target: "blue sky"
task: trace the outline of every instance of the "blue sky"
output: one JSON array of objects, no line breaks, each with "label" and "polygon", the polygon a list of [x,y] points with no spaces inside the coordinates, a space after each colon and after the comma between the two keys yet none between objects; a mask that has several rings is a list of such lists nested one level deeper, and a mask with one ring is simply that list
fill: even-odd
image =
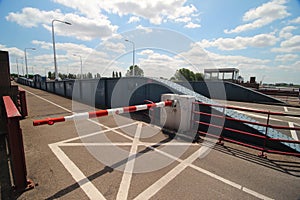
[{"label": "blue sky", "polygon": [[132,43],[126,42],[125,38],[135,43],[136,55],[135,61],[144,71],[146,76],[159,76],[169,78],[180,68],[185,67],[197,72],[202,72],[206,68],[217,68],[234,67],[240,69],[240,74],[246,81],[251,76],[256,76],[256,80],[268,83],[283,82],[300,84],[300,1],[296,0],[229,0],[225,1],[217,0],[200,1],[196,0],[154,0],[150,1],[142,0],[138,1],[120,0],[107,1],[101,0],[45,0],[41,1],[31,0],[0,0],[0,17],[1,28],[0,49],[9,51],[11,72],[17,72],[17,59],[20,75],[24,70],[24,48],[35,48],[35,51],[27,49],[28,65],[28,71],[43,74],[49,71],[54,71],[51,26],[52,19],[56,19],[71,22],[71,26],[58,22],[54,23],[58,70],[62,73],[80,73],[80,56],[83,61],[83,72],[99,73],[105,76],[111,76],[112,71],[119,71],[125,74],[127,69],[132,63]]}]

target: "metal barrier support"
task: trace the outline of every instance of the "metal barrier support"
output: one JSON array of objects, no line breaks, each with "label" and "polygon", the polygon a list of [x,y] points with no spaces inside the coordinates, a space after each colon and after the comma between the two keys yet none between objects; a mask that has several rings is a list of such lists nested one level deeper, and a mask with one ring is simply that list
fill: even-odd
[{"label": "metal barrier support", "polygon": [[8,137],[9,149],[11,161],[11,167],[13,178],[14,189],[17,191],[22,191],[30,189],[34,187],[33,181],[27,179],[27,175],[25,158],[23,142],[22,132],[19,121],[21,116],[18,110],[12,100],[9,96],[3,96],[3,101],[5,106],[7,122]]},{"label": "metal barrier support", "polygon": [[[149,110],[150,121],[154,124],[155,124],[155,112],[153,107],[152,106]],[[150,100],[144,100],[145,103],[148,103],[153,104],[154,102]]]},{"label": "metal barrier support", "polygon": [[24,90],[21,88],[19,88],[18,92],[18,96],[19,110],[22,116],[22,118],[26,118],[24,117],[28,116],[27,105],[26,101],[26,97],[25,90]]},{"label": "metal barrier support", "polygon": [[260,154],[257,154],[261,157],[267,157],[266,153],[265,155],[266,149],[266,147],[268,139],[268,131],[270,119],[270,112],[268,112],[267,117],[267,123],[265,127],[266,129],[265,133],[265,137],[263,147],[263,149]]},{"label": "metal barrier support", "polygon": [[223,129],[235,134],[241,134],[250,136],[264,140],[262,147],[253,145],[235,140],[222,136],[222,134],[219,136],[209,133],[201,131],[197,131],[201,135],[206,135],[217,138],[221,142],[222,140],[226,141],[251,148],[261,151],[262,152],[258,155],[263,157],[267,157],[265,153],[269,153],[280,154],[285,155],[300,156],[300,152],[293,152],[281,151],[267,148],[268,142],[274,141],[288,143],[300,144],[300,140],[292,140],[276,138],[272,138],[268,136],[268,129],[273,128],[289,130],[296,130],[300,131],[300,128],[296,127],[280,126],[270,124],[270,115],[283,116],[300,117],[300,114],[291,114],[279,112],[274,112],[258,110],[246,108],[243,108],[232,106],[216,105],[203,103],[199,102],[195,102],[194,104],[211,107],[219,107],[224,109],[223,112],[227,109],[231,109],[251,112],[265,114],[267,114],[267,121],[265,124],[261,123],[235,119],[224,115],[218,115],[197,111],[193,110],[193,114],[201,115],[219,118],[225,118],[226,120],[235,121],[251,124],[258,125],[266,128],[265,135],[258,135],[251,133],[226,127],[222,127],[217,125],[199,121],[192,119],[194,123],[201,124],[205,126],[211,126],[216,128]]},{"label": "metal barrier support", "polygon": [[[224,144],[223,139],[223,135],[222,137],[223,133],[221,130],[220,136],[217,143],[218,144],[223,146]],[[225,116],[225,108],[223,108],[222,112],[222,116]]]}]

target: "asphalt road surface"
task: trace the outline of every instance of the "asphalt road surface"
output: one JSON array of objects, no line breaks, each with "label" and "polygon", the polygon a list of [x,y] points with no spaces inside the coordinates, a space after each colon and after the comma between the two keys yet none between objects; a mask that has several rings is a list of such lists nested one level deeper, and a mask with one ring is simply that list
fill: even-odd
[{"label": "asphalt road surface", "polygon": [[[33,120],[70,115],[74,112],[88,111],[93,108],[76,103],[71,100],[43,91],[24,86],[20,86],[26,90],[27,103],[29,116],[20,122],[23,133],[28,176],[37,184],[35,188],[20,195],[17,199],[285,199],[300,199],[300,159],[296,157],[268,154],[268,158],[257,157],[258,151],[225,142],[225,146],[192,143],[170,138],[157,127],[138,120],[133,120],[123,116],[98,118],[93,120],[74,121],[34,127],[32,124]],[[244,107],[251,107],[292,112],[300,112],[299,108],[287,108],[275,106],[257,105],[233,102],[227,103]],[[295,126],[299,126],[299,119],[291,118],[275,118],[271,122],[288,124],[292,122]],[[261,116],[252,116],[261,120]]]}]

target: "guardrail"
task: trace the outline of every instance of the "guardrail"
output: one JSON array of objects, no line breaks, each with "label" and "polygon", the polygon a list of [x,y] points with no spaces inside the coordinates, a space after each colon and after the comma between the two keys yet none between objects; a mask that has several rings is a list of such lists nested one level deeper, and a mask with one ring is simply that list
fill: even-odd
[{"label": "guardrail", "polygon": [[[209,107],[214,107],[223,108],[223,110],[228,109],[243,111],[262,114],[267,114],[267,123],[263,123],[251,121],[237,119],[226,116],[224,114],[212,114],[207,112],[197,111],[193,108],[192,119],[192,123],[194,123],[206,126],[210,126],[222,130],[220,135],[197,130],[200,135],[206,135],[215,138],[219,140],[218,144],[223,144],[222,141],[225,141],[233,143],[244,146],[261,151],[260,156],[266,157],[265,152],[285,155],[300,156],[300,153],[296,152],[292,152],[277,150],[272,149],[267,146],[268,142],[276,142],[293,143],[296,145],[300,144],[300,140],[291,140],[276,138],[272,138],[268,136],[268,128],[300,131],[300,128],[296,127],[282,126],[274,125],[270,124],[270,116],[283,116],[296,117],[300,119],[300,114],[293,114],[278,112],[273,112],[262,110],[251,109],[232,106],[216,105],[199,102],[195,102],[194,105]],[[222,119],[230,121],[234,121],[243,123],[247,124],[251,124],[260,126],[265,127],[266,131],[266,135],[261,135],[254,133],[239,130],[235,129],[214,124],[207,123],[200,120],[195,120],[195,115],[200,115]],[[247,135],[248,136],[263,140],[263,146],[254,145],[249,143],[243,142],[227,137],[223,135],[223,130],[228,131],[233,134]]]},{"label": "guardrail", "polygon": [[27,174],[25,158],[23,142],[22,130],[21,130],[19,121],[21,117],[21,115],[12,100],[9,96],[3,96],[3,100],[6,113],[6,120],[8,135],[7,133],[8,138],[9,152],[11,162],[11,168],[13,183],[13,188],[17,191],[22,191],[30,189],[34,187],[33,182],[27,178]]}]

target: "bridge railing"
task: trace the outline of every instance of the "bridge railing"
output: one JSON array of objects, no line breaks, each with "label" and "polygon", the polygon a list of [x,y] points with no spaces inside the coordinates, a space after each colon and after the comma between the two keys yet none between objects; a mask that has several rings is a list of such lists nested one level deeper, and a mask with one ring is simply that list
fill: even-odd
[{"label": "bridge railing", "polygon": [[[300,131],[299,127],[282,126],[274,125],[270,123],[271,116],[285,116],[299,118],[300,120],[300,114],[295,114],[279,112],[272,112],[264,110],[260,110],[230,106],[218,105],[208,104],[200,102],[195,102],[193,107],[194,107],[192,114],[192,124],[196,124],[204,126],[209,126],[214,128],[219,129],[221,134],[211,133],[204,131],[198,130],[199,135],[212,137],[218,139],[218,144],[223,144],[222,140],[244,146],[261,151],[262,152],[258,155],[265,156],[265,152],[285,155],[300,156],[299,152],[279,150],[270,148],[270,145],[266,145],[270,142],[274,142],[293,143],[296,145],[300,144],[300,140],[294,140],[278,138],[273,138],[268,135],[268,128],[280,129],[285,130],[289,130]],[[212,114],[209,112],[204,111],[195,109],[195,105],[200,106],[209,107],[207,108],[215,107],[222,108],[224,112],[226,108],[229,109],[266,115],[266,123],[263,123],[255,121],[251,121],[239,119],[232,118],[227,116],[220,112],[218,113]],[[199,119],[195,119],[195,115],[201,116],[205,116],[210,118],[221,119],[228,121],[232,121],[255,125],[260,126],[265,128],[265,135],[239,130],[234,128],[226,127],[226,123],[223,124],[225,125],[211,124],[214,120],[209,123]],[[232,135],[236,135],[252,137],[255,140],[262,140],[263,145],[257,145],[250,142],[245,142],[237,140],[223,134],[224,131],[226,131]]]},{"label": "bridge railing", "polygon": [[32,181],[27,179],[27,174],[25,158],[23,142],[22,130],[21,130],[19,121],[22,117],[10,96],[3,96],[3,99],[6,115],[5,117],[7,126],[7,132],[10,160],[13,184],[14,189],[17,191],[23,191],[35,187]]}]

